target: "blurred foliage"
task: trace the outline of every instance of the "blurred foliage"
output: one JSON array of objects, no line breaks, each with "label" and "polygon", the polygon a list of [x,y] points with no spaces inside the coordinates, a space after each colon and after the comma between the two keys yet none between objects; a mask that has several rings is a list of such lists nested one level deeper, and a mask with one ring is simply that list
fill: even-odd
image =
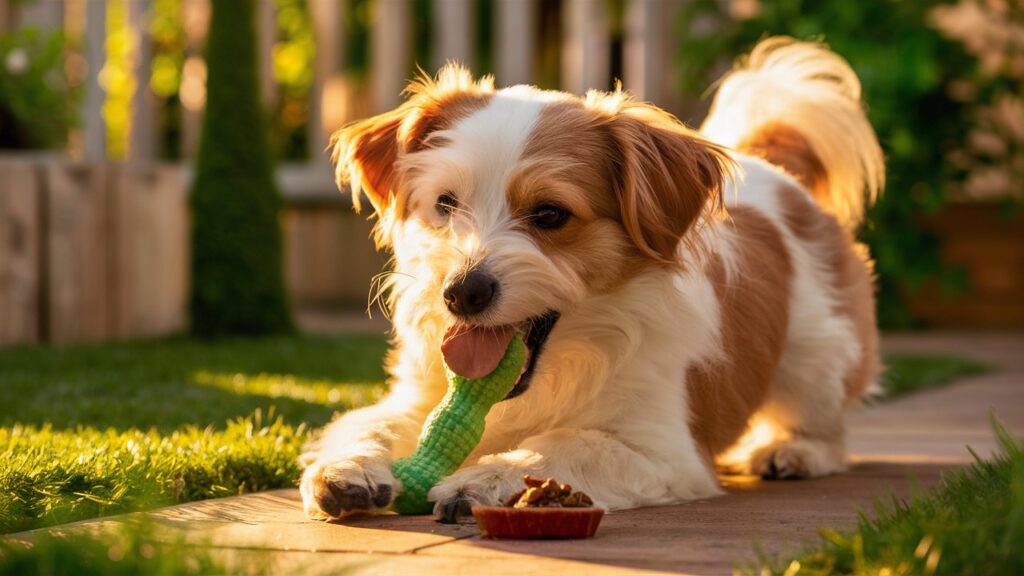
[{"label": "blurred foliage", "polygon": [[76,109],[79,91],[68,84],[64,71],[65,63],[65,37],[59,33],[45,33],[32,28],[25,28],[0,36],[0,149],[38,149],[59,148],[65,144],[68,132],[76,120]]},{"label": "blurred foliage", "polygon": [[360,83],[366,84],[369,74],[369,60],[370,42],[369,33],[371,25],[371,5],[373,0],[351,0],[345,4],[344,28],[345,40],[344,52],[346,56],[343,65],[350,77]]},{"label": "blurred foliage", "polygon": [[164,102],[160,107],[159,132],[160,141],[158,151],[160,157],[168,159],[180,159],[182,146],[181,105],[179,93],[183,77],[186,45],[187,41],[182,16],[181,0],[153,0],[148,23],[148,31],[151,44],[151,54],[149,88],[153,95]]},{"label": "blurred foliage", "polygon": [[885,399],[892,399],[923,390],[939,387],[965,377],[987,373],[993,370],[993,366],[972,360],[953,356],[887,355],[884,361],[885,369],[880,380]]},{"label": "blurred foliage", "polygon": [[246,556],[241,565],[229,567],[205,539],[195,544],[187,545],[184,536],[173,537],[168,543],[167,533],[150,521],[138,522],[130,519],[99,530],[70,530],[60,534],[49,533],[35,534],[27,541],[12,539],[0,540],[0,576],[134,576],[142,574],[149,576],[174,576],[190,574],[204,575],[237,573],[242,574],[270,574],[270,552],[259,552]]},{"label": "blurred foliage", "polygon": [[117,0],[106,0],[106,20],[107,34],[105,44],[106,60],[99,76],[99,82],[105,92],[105,97],[102,112],[106,127],[106,156],[112,159],[126,159],[131,128],[131,100],[136,87],[136,80],[132,70],[134,54],[138,49],[136,37],[128,22],[127,3]]},{"label": "blurred foliage", "polygon": [[866,0],[858,2],[811,2],[800,0],[740,1],[694,0],[680,13],[681,44],[679,58],[685,89],[695,94],[706,89],[728,68],[732,60],[746,52],[763,36],[784,34],[807,40],[820,39],[849,61],[861,79],[869,117],[886,152],[888,176],[886,190],[880,201],[871,209],[859,236],[869,245],[876,262],[879,289],[878,302],[879,324],[890,329],[914,325],[902,301],[913,296],[925,281],[938,280],[946,291],[961,291],[967,283],[963,272],[950,269],[940,261],[936,239],[921,228],[921,218],[948,203],[951,182],[956,182],[960,172],[946,161],[946,154],[963,143],[971,120],[964,103],[950,96],[948,87],[973,65],[968,54],[927,24],[930,10],[943,3],[936,1]]},{"label": "blurred foliage", "polygon": [[206,107],[192,193],[192,274],[190,311],[192,331],[199,335],[258,334],[291,331],[292,324],[283,277],[281,228],[279,218],[281,199],[274,177],[258,83],[256,26],[253,0],[213,0],[206,56],[208,72]]},{"label": "blurred foliage", "polygon": [[279,93],[273,108],[273,120],[271,124],[271,143],[276,156],[280,158],[299,159],[308,157],[308,140],[307,127],[309,112],[309,102],[314,79],[314,68],[313,63],[316,52],[316,47],[307,0],[274,0],[277,34],[273,47],[273,72]]},{"label": "blurred foliage", "polygon": [[950,164],[964,172],[963,186],[954,186],[956,196],[973,200],[1002,201],[1019,205],[1024,199],[1024,81],[1024,0],[993,1],[959,0],[956,4],[939,6],[930,12],[930,22],[947,37],[961,44],[976,59],[973,66],[960,72],[961,78],[949,87],[951,94],[971,107],[970,112],[973,124],[965,142],[948,153],[946,157]]}]

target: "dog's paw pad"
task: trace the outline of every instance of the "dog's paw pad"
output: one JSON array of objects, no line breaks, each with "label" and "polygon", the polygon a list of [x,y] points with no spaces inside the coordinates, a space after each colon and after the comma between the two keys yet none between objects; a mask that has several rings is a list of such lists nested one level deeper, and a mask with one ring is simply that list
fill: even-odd
[{"label": "dog's paw pad", "polygon": [[389,468],[381,466],[363,468],[348,462],[318,463],[307,469],[300,484],[300,489],[307,514],[313,519],[326,519],[337,518],[348,513],[369,511],[386,507],[391,503],[394,492]]}]

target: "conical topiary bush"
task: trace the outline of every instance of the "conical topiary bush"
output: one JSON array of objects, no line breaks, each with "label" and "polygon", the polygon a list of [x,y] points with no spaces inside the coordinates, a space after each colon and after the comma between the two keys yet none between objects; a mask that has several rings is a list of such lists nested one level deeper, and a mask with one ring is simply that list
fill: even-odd
[{"label": "conical topiary bush", "polygon": [[279,220],[280,196],[275,184],[263,114],[259,99],[254,0],[213,0],[207,48],[207,100],[191,198],[193,217],[191,324],[194,333],[205,336],[236,334],[254,335],[291,330],[292,324],[283,282],[281,236]]}]

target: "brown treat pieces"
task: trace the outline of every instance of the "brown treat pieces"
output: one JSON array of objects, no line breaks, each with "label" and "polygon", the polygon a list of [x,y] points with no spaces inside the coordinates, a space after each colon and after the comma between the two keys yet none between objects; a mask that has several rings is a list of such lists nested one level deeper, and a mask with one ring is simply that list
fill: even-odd
[{"label": "brown treat pieces", "polygon": [[533,487],[541,487],[545,481],[542,479],[535,478],[529,475],[525,475],[523,478],[525,484],[528,488]]},{"label": "brown treat pieces", "polygon": [[502,506],[509,507],[514,507],[515,505],[520,499],[524,494],[527,491],[524,489],[510,496],[503,501]]},{"label": "brown treat pieces", "polygon": [[541,489],[542,490],[544,499],[549,500],[559,499],[561,496],[561,489],[557,482],[553,479],[548,479],[542,484]]},{"label": "brown treat pieces", "polygon": [[524,482],[527,488],[505,499],[503,503],[505,507],[521,508],[534,507],[568,507],[577,508],[593,506],[593,500],[583,492],[573,492],[571,486],[567,484],[560,484],[554,479],[541,480],[528,475],[524,477]]},{"label": "brown treat pieces", "polygon": [[590,507],[594,504],[589,496],[582,492],[576,492],[562,498],[561,503],[562,507]]}]

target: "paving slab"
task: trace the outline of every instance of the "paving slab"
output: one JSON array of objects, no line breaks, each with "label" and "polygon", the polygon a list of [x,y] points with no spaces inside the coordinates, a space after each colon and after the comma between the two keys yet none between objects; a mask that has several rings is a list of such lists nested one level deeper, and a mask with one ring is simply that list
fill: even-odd
[{"label": "paving slab", "polygon": [[983,454],[993,448],[989,415],[993,408],[1011,431],[1024,436],[1024,337],[1012,335],[950,336],[900,335],[885,339],[885,349],[921,353],[954,353],[998,364],[1000,371],[884,404],[866,406],[850,416],[851,467],[847,473],[819,480],[767,482],[752,478],[723,478],[726,496],[677,506],[631,510],[607,515],[595,538],[582,541],[493,541],[482,539],[474,525],[445,526],[424,517],[381,516],[352,518],[331,524],[306,520],[297,490],[284,490],[192,503],[143,513],[84,522],[9,536],[30,541],[40,534],[107,530],[142,516],[160,526],[159,537],[182,539],[213,551],[240,572],[324,574],[344,570],[359,574],[487,574],[491,576],[549,574],[653,574],[676,573],[724,574],[755,557],[755,545],[770,553],[796,550],[822,527],[844,528],[856,524],[859,510],[870,511],[876,499],[895,495],[898,499],[939,484],[942,474],[970,462],[967,443]]}]

